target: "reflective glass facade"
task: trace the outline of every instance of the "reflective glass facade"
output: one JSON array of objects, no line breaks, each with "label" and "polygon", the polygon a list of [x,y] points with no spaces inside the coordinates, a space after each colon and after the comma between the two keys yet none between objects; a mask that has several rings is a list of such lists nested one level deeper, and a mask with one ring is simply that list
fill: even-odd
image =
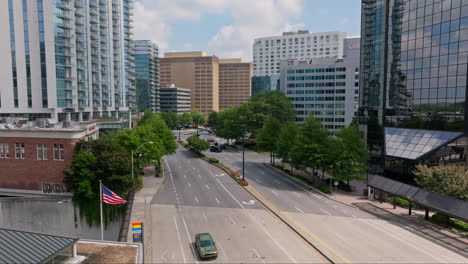
[{"label": "reflective glass facade", "polygon": [[385,144],[384,127],[395,127],[449,131],[467,132],[466,114],[468,44],[468,0],[362,0],[361,50],[360,101],[360,120],[361,128],[365,133],[372,157],[371,164],[380,165],[375,168],[383,168],[385,163]]},{"label": "reflective glass facade", "polygon": [[13,88],[14,100],[14,107],[18,107],[18,87],[17,76],[16,55],[15,39],[14,26],[14,17],[13,6],[13,2],[12,0],[8,0],[9,16],[10,38],[11,55],[12,63]]},{"label": "reflective glass facade", "polygon": [[46,49],[44,29],[44,11],[43,2],[42,0],[38,0],[37,3],[38,20],[39,32],[40,57],[41,67],[40,66],[41,77],[41,84],[42,102],[42,106],[44,107],[48,107],[48,103],[47,80],[47,76],[46,53]]},{"label": "reflective glass facade", "polygon": [[271,76],[253,76],[252,79],[252,96],[256,94],[265,92],[271,90],[279,90],[280,88],[280,76],[278,75],[273,75]]},{"label": "reflective glass facade", "polygon": [[24,36],[25,58],[26,69],[27,87],[27,95],[28,107],[31,108],[32,106],[32,101],[31,80],[31,76],[30,57],[29,36],[28,13],[28,9],[27,0],[23,0],[22,2],[23,12],[23,22]]},{"label": "reflective glass facade", "polygon": [[159,78],[159,68],[158,49],[157,45],[147,40],[135,40],[135,61],[136,83],[136,91],[138,110],[142,112],[149,109],[153,112],[159,112],[160,108],[159,95],[160,91]]}]

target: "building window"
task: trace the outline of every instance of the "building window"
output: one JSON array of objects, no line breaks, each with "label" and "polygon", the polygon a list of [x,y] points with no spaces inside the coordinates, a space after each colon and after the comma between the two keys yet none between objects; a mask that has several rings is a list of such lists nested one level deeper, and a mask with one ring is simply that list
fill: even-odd
[{"label": "building window", "polygon": [[47,160],[47,144],[37,144],[37,160]]},{"label": "building window", "polygon": [[54,144],[54,160],[64,160],[64,148],[63,144]]},{"label": "building window", "polygon": [[15,143],[15,158],[18,159],[25,159],[25,147],[24,143]]},{"label": "building window", "polygon": [[7,143],[0,143],[0,158],[7,158],[11,157],[9,155],[9,144]]}]

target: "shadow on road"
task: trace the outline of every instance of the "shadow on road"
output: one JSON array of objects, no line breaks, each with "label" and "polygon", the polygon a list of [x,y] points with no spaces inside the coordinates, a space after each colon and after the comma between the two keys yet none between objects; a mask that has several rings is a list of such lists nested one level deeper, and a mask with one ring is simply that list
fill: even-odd
[{"label": "shadow on road", "polygon": [[[411,229],[412,233],[429,240],[449,250],[459,254],[465,257],[468,257],[468,244],[465,242],[455,237],[449,235],[442,232],[442,228],[429,223],[422,219],[408,218],[394,214],[388,211],[369,203],[352,203],[357,207],[362,210],[377,217],[406,230]],[[434,227],[440,229],[435,231]]]}]

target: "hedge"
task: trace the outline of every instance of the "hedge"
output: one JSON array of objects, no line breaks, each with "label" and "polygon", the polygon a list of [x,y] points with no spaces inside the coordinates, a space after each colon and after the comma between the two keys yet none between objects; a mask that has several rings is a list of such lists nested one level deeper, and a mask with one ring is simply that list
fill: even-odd
[{"label": "hedge", "polygon": [[325,186],[322,185],[318,187],[319,190],[327,194],[331,194],[331,192],[329,188]]},{"label": "hedge", "polygon": [[[332,184],[334,184],[334,181],[338,181],[339,182],[338,189],[348,192],[352,192],[352,187],[348,184],[340,180],[334,179],[333,180]],[[328,178],[324,180],[328,184],[330,184],[330,178]]]},{"label": "hedge", "polygon": [[219,163],[219,160],[213,157],[210,157],[209,160],[210,162],[215,163]]},{"label": "hedge", "polygon": [[[463,222],[458,220],[452,219],[450,219],[449,223],[451,227],[456,228],[454,229],[460,230],[466,232],[468,232],[468,223]],[[448,216],[445,215],[440,213],[435,213],[435,214],[431,216],[431,221],[432,221],[439,224],[447,224]]]}]

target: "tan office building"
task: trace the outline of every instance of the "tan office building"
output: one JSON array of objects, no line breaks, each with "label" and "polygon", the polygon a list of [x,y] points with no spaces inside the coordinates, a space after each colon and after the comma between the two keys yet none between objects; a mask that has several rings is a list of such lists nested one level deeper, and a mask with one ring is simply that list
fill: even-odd
[{"label": "tan office building", "polygon": [[247,102],[251,95],[251,80],[253,73],[253,65],[249,62],[244,62],[240,59],[219,59],[219,109],[222,110],[234,106],[238,106]]},{"label": "tan office building", "polygon": [[183,87],[191,90],[191,103],[192,109],[196,109],[202,112],[203,114],[208,115],[213,111],[219,111],[219,59],[215,56],[208,56],[203,52],[170,52],[164,54],[164,58],[160,58],[160,81],[161,85],[168,84],[173,84],[177,87]]}]

